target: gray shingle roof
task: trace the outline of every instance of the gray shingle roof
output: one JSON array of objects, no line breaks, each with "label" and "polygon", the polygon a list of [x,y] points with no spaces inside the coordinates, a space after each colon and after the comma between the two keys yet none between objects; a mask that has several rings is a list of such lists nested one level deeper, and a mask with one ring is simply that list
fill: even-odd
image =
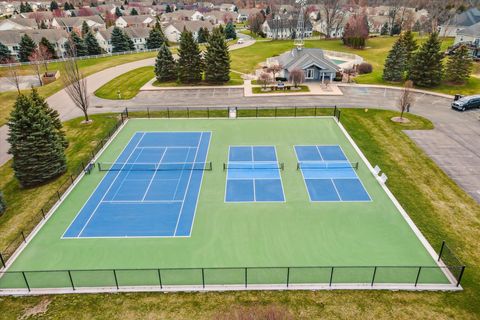
[{"label": "gray shingle roof", "polygon": [[460,14],[455,15],[452,20],[450,24],[450,25],[459,26],[464,26],[466,27],[471,26],[479,22],[480,22],[480,10],[476,8],[472,8]]},{"label": "gray shingle roof", "polygon": [[23,31],[14,30],[0,31],[0,42],[6,45],[15,45],[19,43],[23,35],[26,34],[32,38],[36,43],[39,43],[43,37],[44,37],[53,43],[58,41],[62,39],[62,38],[67,39],[69,35],[66,31],[57,29],[41,29],[37,30],[21,30]]},{"label": "gray shingle roof", "polygon": [[461,35],[475,37],[480,37],[480,22],[461,30],[456,33],[459,35]]},{"label": "gray shingle roof", "polygon": [[290,72],[294,69],[298,68],[303,69],[307,68],[313,65],[315,65],[324,69],[329,69],[337,71],[341,69],[329,59],[325,57],[322,49],[314,48],[304,48],[300,50],[296,49],[296,48],[288,52],[281,54],[276,60],[286,69]]}]

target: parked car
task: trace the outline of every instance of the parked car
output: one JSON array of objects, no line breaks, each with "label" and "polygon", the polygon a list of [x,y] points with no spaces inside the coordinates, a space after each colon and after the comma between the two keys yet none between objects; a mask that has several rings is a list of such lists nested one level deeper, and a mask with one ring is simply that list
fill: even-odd
[{"label": "parked car", "polygon": [[451,106],[452,108],[460,111],[464,111],[468,109],[475,108],[480,108],[480,95],[474,95],[472,96],[466,96],[454,101]]},{"label": "parked car", "polygon": [[242,39],[238,39],[237,44],[243,44],[244,42],[244,40]]}]

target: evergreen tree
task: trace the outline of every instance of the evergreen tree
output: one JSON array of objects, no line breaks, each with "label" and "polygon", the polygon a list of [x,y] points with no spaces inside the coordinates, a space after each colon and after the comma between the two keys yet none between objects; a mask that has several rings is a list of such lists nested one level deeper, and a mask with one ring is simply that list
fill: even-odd
[{"label": "evergreen tree", "polygon": [[165,11],[167,13],[171,13],[172,11],[172,10],[169,4],[167,4]]},{"label": "evergreen tree", "polygon": [[111,34],[112,52],[119,52],[128,51],[128,44],[125,38],[124,34],[120,28],[116,27],[114,27]]},{"label": "evergreen tree", "polygon": [[164,43],[168,46],[168,42],[166,37],[163,32],[163,31],[159,22],[157,21],[153,29],[151,30],[150,31],[149,36],[146,41],[147,48],[150,49],[156,49],[161,47]]},{"label": "evergreen tree", "polygon": [[407,30],[401,34],[400,38],[405,48],[406,54],[406,69],[407,71],[411,63],[412,57],[414,53],[418,48],[418,46],[417,42],[414,37],[413,33],[409,30]]},{"label": "evergreen tree", "polygon": [[70,6],[68,2],[65,2],[64,5],[64,9],[63,7],[64,11],[70,10]]},{"label": "evergreen tree", "polygon": [[0,215],[2,215],[6,210],[7,205],[2,192],[0,192]]},{"label": "evergreen tree", "polygon": [[26,12],[25,9],[26,11],[25,6],[25,5],[22,1],[20,4],[20,13],[22,13]]},{"label": "evergreen tree", "polygon": [[115,11],[115,15],[118,17],[124,16],[123,15],[123,14],[120,9],[119,7],[116,7]]},{"label": "evergreen tree", "polygon": [[380,35],[387,35],[389,32],[389,27],[387,22],[385,22],[385,23],[382,27],[380,33]]},{"label": "evergreen tree", "polygon": [[71,11],[70,13],[71,17],[76,17],[76,15],[75,11]]},{"label": "evergreen tree", "polygon": [[134,44],[132,40],[125,31],[124,33],[123,31],[124,38],[127,45],[127,51],[135,51],[135,49],[136,49]]},{"label": "evergreen tree", "polygon": [[120,8],[122,11],[122,13],[125,9],[123,5],[123,3],[120,7]]},{"label": "evergreen tree", "polygon": [[89,25],[88,27],[88,23],[84,20],[82,24],[82,36],[84,37],[91,31]]},{"label": "evergreen tree", "polygon": [[47,49],[51,56],[51,59],[58,59],[58,57],[55,49],[54,46],[47,38],[43,37],[42,38],[39,44],[44,46]]},{"label": "evergreen tree", "polygon": [[465,45],[461,45],[453,54],[453,55],[449,57],[447,62],[446,67],[445,77],[447,81],[455,83],[465,83],[469,78],[472,71],[473,63],[471,54],[468,49]]},{"label": "evergreen tree", "polygon": [[439,85],[442,79],[443,71],[443,63],[442,65],[443,56],[441,49],[441,44],[437,33],[432,33],[425,43],[424,42],[418,51],[413,56],[408,78],[413,81],[415,85],[423,87],[433,87]]},{"label": "evergreen tree", "polygon": [[124,1],[124,5],[128,5],[130,3],[128,2],[130,1],[126,0]]},{"label": "evergreen tree", "polygon": [[197,42],[199,43],[203,43],[207,42],[207,39],[206,32],[208,32],[208,29],[201,27],[198,32],[197,37]]},{"label": "evergreen tree", "polygon": [[88,55],[98,55],[102,53],[101,47],[100,46],[97,40],[91,31],[90,33],[87,33],[84,39],[84,42],[87,49]]},{"label": "evergreen tree", "polygon": [[185,83],[199,82],[202,78],[202,64],[201,53],[197,43],[194,39],[192,33],[184,29],[180,37],[179,47],[178,52],[179,57],[177,65],[178,78],[180,82]]},{"label": "evergreen tree", "polygon": [[42,20],[39,27],[41,29],[48,29],[48,28],[44,21]]},{"label": "evergreen tree", "polygon": [[33,10],[29,2],[25,2],[25,11],[23,12],[33,12]]},{"label": "evergreen tree", "polygon": [[50,7],[50,11],[52,11],[52,12],[59,9],[59,7],[58,3],[54,0],[52,2],[51,0]]},{"label": "evergreen tree", "polygon": [[405,46],[403,41],[399,38],[394,44],[387,57],[385,63],[383,74],[383,79],[386,81],[391,81],[398,82],[403,81],[404,77],[404,73],[406,66],[406,51]]},{"label": "evergreen tree", "polygon": [[138,11],[134,8],[132,8],[130,14],[130,15],[134,16],[138,15]]},{"label": "evergreen tree", "polygon": [[6,63],[10,61],[11,61],[12,57],[11,53],[7,46],[0,42],[0,63]]},{"label": "evergreen tree", "polygon": [[21,62],[28,62],[30,57],[32,53],[36,50],[37,46],[33,40],[26,34],[22,36],[19,46],[19,58]]},{"label": "evergreen tree", "polygon": [[50,180],[60,175],[66,171],[66,164],[64,139],[57,129],[51,116],[45,111],[45,107],[30,97],[22,94],[20,94],[17,98],[8,123],[9,129],[9,134],[7,139],[10,144],[9,152],[13,157],[13,161],[12,166],[15,172],[15,176],[23,187],[34,187]]},{"label": "evergreen tree", "polygon": [[159,82],[170,81],[175,80],[177,75],[176,74],[176,68],[175,61],[168,47],[167,47],[165,43],[160,47],[155,64],[155,72],[156,78]]},{"label": "evergreen tree", "polygon": [[224,34],[219,28],[215,28],[212,33],[208,40],[207,49],[205,55],[205,80],[209,82],[218,83],[228,82],[230,79],[229,75],[230,73],[230,57],[228,47],[226,43]]},{"label": "evergreen tree", "polygon": [[88,55],[88,52],[85,44],[83,39],[74,31],[73,30],[70,34],[70,37],[75,47],[75,52],[77,57],[85,56]]},{"label": "evergreen tree", "polygon": [[228,22],[225,28],[225,38],[228,39],[236,39],[237,37],[236,31],[234,26],[232,22]]}]

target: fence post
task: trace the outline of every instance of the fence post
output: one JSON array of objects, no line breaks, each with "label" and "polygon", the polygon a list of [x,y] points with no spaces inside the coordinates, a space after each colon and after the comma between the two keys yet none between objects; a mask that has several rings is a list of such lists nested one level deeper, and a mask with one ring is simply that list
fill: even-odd
[{"label": "fence post", "polygon": [[441,259],[445,244],[445,240],[443,240],[442,243],[439,253],[437,262],[438,261],[440,261],[440,259]]},{"label": "fence post", "polygon": [[335,104],[333,114],[334,118],[336,115],[337,110],[337,106]]},{"label": "fence post", "polygon": [[338,110],[338,114],[337,121],[340,122],[340,118],[341,112],[342,111]]},{"label": "fence post", "polygon": [[258,118],[258,107],[256,107],[256,118]]},{"label": "fence post", "polygon": [[294,110],[294,117],[298,116],[297,115],[297,108],[295,105]]},{"label": "fence post", "polygon": [[167,109],[167,118],[170,118],[170,111],[168,106]]},{"label": "fence post", "polygon": [[161,273],[160,269],[157,269],[158,273],[159,282],[160,286],[160,289],[163,289],[161,274]]},{"label": "fence post", "polygon": [[125,111],[127,119],[129,116],[128,108],[126,106]]},{"label": "fence post", "polygon": [[149,107],[147,107],[147,111],[148,119],[150,119],[150,116]]},{"label": "fence post", "polygon": [[287,280],[286,285],[288,289],[289,286],[290,271],[290,267],[287,267]]},{"label": "fence post", "polygon": [[210,118],[210,109],[211,108],[207,107],[207,118]]},{"label": "fence post", "polygon": [[116,271],[117,270],[113,269],[113,273],[115,281],[115,283],[118,291],[119,287],[117,276]]},{"label": "fence post", "polygon": [[26,286],[28,290],[29,293],[31,290],[29,284],[27,280],[26,275],[24,271],[22,271],[22,273]]},{"label": "fence post", "polygon": [[418,283],[419,277],[422,269],[421,265],[418,270],[418,271],[415,282],[414,286],[416,287]]},{"label": "fence post", "polygon": [[6,267],[5,261],[2,254],[0,252],[0,262],[1,262],[3,267]]},{"label": "fence post", "polygon": [[247,288],[248,284],[247,286],[248,282],[248,270],[247,272],[248,268],[246,266],[245,268],[245,288]]},{"label": "fence post", "polygon": [[274,110],[275,110],[274,115],[275,118],[277,118],[277,109],[279,108],[275,107]]},{"label": "fence post", "polygon": [[205,279],[204,272],[204,268],[201,269],[202,273],[202,285],[204,289],[205,287]]},{"label": "fence post", "polygon": [[73,176],[74,175],[70,175],[71,181],[72,185],[74,181]]},{"label": "fence post", "polygon": [[334,271],[334,267],[332,265],[331,270],[329,284],[330,288],[332,286],[333,276]]},{"label": "fence post", "polygon": [[22,229],[21,234],[23,239],[25,243],[27,242],[26,239],[25,235]]},{"label": "fence post", "polygon": [[377,269],[377,265],[376,267],[375,265],[372,278],[371,285],[373,287],[375,279]]},{"label": "fence post", "polygon": [[457,280],[457,284],[456,286],[458,287],[460,285],[461,281],[462,278],[464,273],[465,267],[466,266],[462,266],[462,268],[460,272],[460,274]]},{"label": "fence post", "polygon": [[67,271],[68,273],[71,284],[73,290],[75,290],[75,288],[73,280],[71,273],[71,271],[69,270]]},{"label": "fence post", "polygon": [[57,189],[56,193],[58,197],[59,200],[61,200],[61,196],[58,190]]},{"label": "fence post", "polygon": [[317,106],[315,106],[314,109],[314,117],[318,116],[317,115]]},{"label": "fence post", "polygon": [[189,107],[187,107],[187,118],[190,118]]},{"label": "fence post", "polygon": [[41,212],[44,219],[46,218],[45,213],[43,208],[41,208]]}]

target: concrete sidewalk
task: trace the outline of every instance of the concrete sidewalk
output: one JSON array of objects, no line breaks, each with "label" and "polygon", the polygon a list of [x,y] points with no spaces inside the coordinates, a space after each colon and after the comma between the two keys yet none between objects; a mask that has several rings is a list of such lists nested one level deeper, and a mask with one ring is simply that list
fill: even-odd
[{"label": "concrete sidewalk", "polygon": [[265,96],[271,97],[290,96],[339,96],[343,95],[342,91],[338,87],[337,85],[331,84],[327,86],[317,83],[307,83],[301,84],[309,87],[309,92],[282,91],[271,93],[270,92],[264,93],[253,93],[253,88],[262,86],[258,85],[252,85],[251,80],[244,80],[244,97]]}]

